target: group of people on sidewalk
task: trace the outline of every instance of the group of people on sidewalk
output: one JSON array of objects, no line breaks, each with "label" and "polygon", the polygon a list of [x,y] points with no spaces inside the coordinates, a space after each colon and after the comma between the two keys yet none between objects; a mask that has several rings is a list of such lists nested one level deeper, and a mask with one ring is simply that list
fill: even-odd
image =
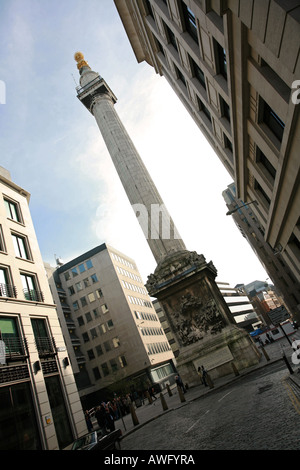
[{"label": "group of people on sidewalk", "polygon": [[[199,365],[197,372],[199,376],[202,385],[203,383],[205,387],[209,386],[212,387],[213,383],[207,371],[202,364],[201,368]],[[175,378],[176,385],[184,392],[182,393],[186,393],[188,386],[186,383],[185,386],[179,374]]]},{"label": "group of people on sidewalk", "polygon": [[206,388],[208,385],[208,383],[209,377],[207,372],[203,365],[201,367],[199,366],[197,371],[201,382]]},{"label": "group of people on sidewalk", "polygon": [[93,431],[94,426],[93,425],[91,417],[94,414],[102,434],[105,435],[115,430],[115,421],[119,419],[120,417],[130,413],[130,406],[132,402],[132,399],[128,393],[125,397],[121,397],[115,398],[111,401],[103,402],[98,406],[91,410],[85,410],[85,416],[87,427],[89,432]]}]

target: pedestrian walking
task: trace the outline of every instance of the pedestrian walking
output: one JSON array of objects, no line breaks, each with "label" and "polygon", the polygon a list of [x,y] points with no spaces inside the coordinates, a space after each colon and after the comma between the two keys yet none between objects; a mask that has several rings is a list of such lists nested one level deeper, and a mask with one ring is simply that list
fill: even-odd
[{"label": "pedestrian walking", "polygon": [[107,434],[106,423],[106,414],[105,409],[103,404],[101,404],[97,409],[95,413],[95,416],[100,429],[103,436]]},{"label": "pedestrian walking", "polygon": [[155,397],[154,389],[151,385],[148,389],[148,391],[150,395],[150,397],[155,399],[156,401],[157,399],[156,395]]},{"label": "pedestrian walking", "polygon": [[199,365],[197,372],[199,376],[201,384],[205,383],[203,381],[203,380],[201,368]]},{"label": "pedestrian walking", "polygon": [[107,405],[105,409],[106,426],[110,433],[111,432],[116,429],[115,428],[114,416],[112,410],[111,410],[109,405]]},{"label": "pedestrian walking", "polygon": [[186,393],[186,389],[184,385],[180,376],[178,374],[175,378],[175,381],[178,387],[180,387],[182,389],[183,393]]},{"label": "pedestrian walking", "polygon": [[88,410],[86,410],[85,413],[85,417],[88,430],[90,433],[93,429],[93,425],[91,421],[90,415]]},{"label": "pedestrian walking", "polygon": [[207,384],[207,372],[203,365],[202,364],[201,369],[203,383],[205,386],[205,387],[209,386]]}]

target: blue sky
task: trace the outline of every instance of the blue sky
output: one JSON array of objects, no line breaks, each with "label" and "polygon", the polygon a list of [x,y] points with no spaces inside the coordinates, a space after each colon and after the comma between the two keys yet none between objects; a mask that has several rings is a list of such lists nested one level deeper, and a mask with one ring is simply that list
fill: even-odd
[{"label": "blue sky", "polygon": [[0,104],[0,165],[9,170],[13,181],[31,193],[30,208],[43,260],[55,266],[55,254],[66,262],[101,243],[106,242],[135,260],[145,283],[148,275],[155,270],[156,264],[108,154],[94,118],[77,99],[75,87],[80,82],[73,53],[81,50],[90,66],[105,79],[118,98],[116,109],[147,167],[188,249],[202,253],[208,261],[212,260],[218,271],[217,281],[228,282],[232,285],[266,279],[267,275],[246,241],[242,237],[231,218],[225,215],[227,210],[221,193],[233,181],[164,78],[158,76],[152,67],[145,63],[138,64],[112,0],[0,0],[0,79],[6,86],[6,104]]}]

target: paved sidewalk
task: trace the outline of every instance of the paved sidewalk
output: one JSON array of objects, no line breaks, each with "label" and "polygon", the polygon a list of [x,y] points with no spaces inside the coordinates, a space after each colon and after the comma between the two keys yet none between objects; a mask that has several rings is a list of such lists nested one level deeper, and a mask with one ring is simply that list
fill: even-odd
[{"label": "paved sidewalk", "polygon": [[[237,376],[232,374],[225,377],[219,378],[214,381],[214,388],[211,389],[202,385],[190,388],[184,395],[185,401],[182,403],[176,387],[171,388],[172,395],[171,397],[165,389],[162,394],[168,409],[163,409],[162,401],[159,394],[156,394],[157,398],[150,405],[147,398],[143,405],[134,409],[138,424],[134,424],[134,420],[131,414],[125,416],[115,422],[115,425],[122,430],[123,437],[139,429],[146,424],[164,414],[172,411],[193,401],[198,399],[205,394],[212,393],[231,383],[242,378],[251,373],[278,361],[283,361],[283,351],[288,360],[289,364],[294,372],[292,375],[288,368],[286,369],[290,378],[300,390],[300,373],[298,373],[299,367],[295,365],[291,362],[292,350],[291,346],[286,338],[284,338],[268,345],[266,345],[264,349],[269,359],[267,359],[263,353],[261,358],[260,363],[243,371]],[[290,336],[300,340],[300,331],[298,330],[295,334]]]}]

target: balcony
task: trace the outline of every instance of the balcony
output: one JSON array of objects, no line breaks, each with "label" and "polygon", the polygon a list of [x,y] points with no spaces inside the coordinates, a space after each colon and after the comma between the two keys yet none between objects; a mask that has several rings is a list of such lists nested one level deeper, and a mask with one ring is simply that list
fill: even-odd
[{"label": "balcony", "polygon": [[70,332],[70,338],[73,346],[80,346],[81,344],[81,342],[79,338],[74,334]]},{"label": "balcony", "polygon": [[17,291],[15,286],[10,284],[6,284],[0,283],[0,296],[3,297],[7,297],[16,298],[17,296]]},{"label": "balcony", "polygon": [[34,289],[28,289],[24,288],[23,291],[25,299],[28,300],[38,302],[44,302],[44,297],[42,292]]},{"label": "balcony", "polygon": [[37,350],[40,358],[52,357],[56,355],[57,351],[55,342],[54,338],[44,337],[36,337],[35,340]]},{"label": "balcony", "polygon": [[26,338],[22,338],[11,336],[7,336],[4,334],[2,334],[2,339],[0,345],[0,364],[6,364],[7,362],[18,361],[25,361],[29,356],[27,342]]}]

